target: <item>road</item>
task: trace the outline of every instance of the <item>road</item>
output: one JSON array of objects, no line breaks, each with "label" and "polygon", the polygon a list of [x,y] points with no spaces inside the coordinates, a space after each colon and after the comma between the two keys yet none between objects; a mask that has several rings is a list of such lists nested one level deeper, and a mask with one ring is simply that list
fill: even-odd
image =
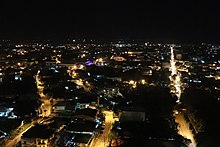
[{"label": "road", "polygon": [[28,130],[33,126],[33,123],[28,123],[30,124],[25,124],[24,128],[23,126],[22,128],[19,133],[19,134],[12,138],[13,139],[8,139],[5,144],[4,147],[16,147],[16,145],[21,139],[22,134],[26,132]]},{"label": "road", "polygon": [[8,140],[8,141],[5,146],[6,147],[16,147],[16,145],[21,139],[22,134],[17,135],[15,138],[11,139],[13,140]]},{"label": "road", "polygon": [[76,83],[74,84],[76,84],[80,87],[82,87],[85,91],[90,92],[93,87],[89,82],[80,78],[79,77],[78,73],[77,73],[73,70],[74,71],[70,70],[67,70],[67,74],[68,73],[71,78],[72,76],[72,80],[69,81]]},{"label": "road", "polygon": [[[38,89],[38,92],[41,98],[41,100],[43,103],[41,106],[41,110],[43,111],[42,116],[49,116],[51,112],[50,112],[52,107],[51,104],[50,99],[46,98],[47,97],[43,94],[44,86],[42,86],[43,84],[41,81],[39,74],[40,74],[40,72],[39,70],[36,76],[36,85]],[[5,141],[4,147],[15,147],[16,145],[21,139],[22,134],[24,133],[33,126],[34,122],[30,122],[32,123],[23,124],[23,126],[19,127],[21,128],[16,130],[15,129],[14,134],[18,134],[12,137],[14,138],[10,138]],[[36,121],[37,123],[37,120]]]},{"label": "road", "polygon": [[191,140],[192,143],[188,146],[190,147],[196,147],[196,145],[192,131],[191,131],[188,123],[186,122],[184,117],[182,113],[180,111],[179,113],[175,115],[175,120],[179,125],[178,129],[179,131],[178,133],[184,137]]},{"label": "road", "polygon": [[181,92],[182,94],[182,89],[181,84],[182,86],[181,79],[181,75],[179,71],[178,73],[178,67],[177,69],[176,62],[174,52],[174,50],[172,46],[169,48],[171,49],[171,53],[170,66],[171,75],[170,77],[171,85],[174,85],[174,89],[175,87],[174,91],[171,92],[175,93],[178,98],[177,102],[180,102]]},{"label": "road", "polygon": [[38,115],[40,116],[47,117],[51,114],[52,107],[51,103],[50,98],[46,97],[43,93],[44,89],[43,82],[42,84],[41,79],[39,75],[40,74],[40,70],[39,70],[36,76],[36,84],[38,91],[39,94],[41,98],[42,104],[41,106],[42,114]]},{"label": "road", "polygon": [[113,117],[113,112],[109,111],[104,111],[105,117],[105,129],[104,129],[102,134],[100,134],[95,138],[94,139],[94,140],[91,145],[91,147],[106,147],[110,144],[109,143],[108,137],[112,127],[113,122],[114,124],[115,119]]},{"label": "road", "polygon": [[[182,89],[181,77],[181,73],[178,71],[178,67],[176,66],[176,62],[174,53],[174,49],[171,45],[170,49],[171,53],[170,65],[170,69],[171,73],[170,78],[171,85],[175,86],[173,92],[171,89],[171,92],[176,94],[177,98],[178,98],[177,103],[179,103],[181,99]],[[178,112],[180,113],[175,114],[175,121],[179,124],[178,131],[179,131],[178,133],[184,137],[191,140],[192,143],[188,146],[191,147],[196,147],[196,146],[195,142],[194,137],[191,130],[190,130],[189,126],[185,120],[185,119],[182,113]]]}]

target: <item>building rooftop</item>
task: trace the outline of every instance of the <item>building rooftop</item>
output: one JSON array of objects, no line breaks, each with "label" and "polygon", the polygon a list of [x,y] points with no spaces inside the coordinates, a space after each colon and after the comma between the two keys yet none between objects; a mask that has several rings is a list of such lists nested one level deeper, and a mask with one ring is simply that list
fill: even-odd
[{"label": "building rooftop", "polygon": [[68,125],[66,129],[67,130],[71,132],[77,132],[81,133],[86,132],[93,132],[96,126],[96,123],[92,121],[82,121],[80,122],[73,122]]},{"label": "building rooftop", "polygon": [[80,109],[76,110],[75,114],[73,115],[76,116],[83,115],[95,118],[97,114],[98,110],[89,108],[84,108],[86,109]]},{"label": "building rooftop", "polygon": [[76,135],[73,140],[73,142],[78,143],[88,144],[92,137],[92,135],[88,134],[76,134]]},{"label": "building rooftop", "polygon": [[53,133],[54,135],[54,130],[48,129],[48,126],[46,125],[37,125],[33,127],[23,134],[22,137],[29,138],[36,138],[47,139],[51,137],[52,137]]}]

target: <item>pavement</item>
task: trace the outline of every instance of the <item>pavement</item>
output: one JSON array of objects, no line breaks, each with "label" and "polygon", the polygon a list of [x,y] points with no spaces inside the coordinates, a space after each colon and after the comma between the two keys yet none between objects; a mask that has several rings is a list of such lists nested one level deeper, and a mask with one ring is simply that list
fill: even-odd
[{"label": "pavement", "polygon": [[41,100],[43,103],[43,105],[41,105],[41,109],[43,112],[42,111],[42,116],[47,117],[49,117],[51,113],[52,107],[51,103],[49,98],[41,98]]},{"label": "pavement", "polygon": [[33,125],[31,122],[30,124],[26,124],[26,127],[22,129],[21,130],[18,135],[17,135],[11,139],[9,139],[5,142],[4,147],[16,147],[16,146],[21,139],[23,133],[24,133],[32,127]]},{"label": "pavement", "polygon": [[43,111],[41,115],[41,116],[46,117],[47,117],[51,114],[52,106],[50,100],[50,98],[48,98],[43,94],[44,86],[42,86],[43,84],[41,81],[40,77],[39,76],[40,71],[39,70],[36,76],[36,85],[38,89],[38,92],[41,98],[42,103],[41,108],[42,112]]},{"label": "pavement", "polygon": [[113,117],[113,112],[109,111],[105,111],[103,112],[105,115],[105,129],[104,129],[102,134],[97,135],[96,138],[95,137],[93,141],[90,146],[91,147],[106,147],[110,144],[109,143],[108,137],[110,132],[112,128],[112,126],[115,120]]},{"label": "pavement", "polygon": [[14,137],[11,141],[10,139],[7,143],[6,141],[6,144],[3,146],[8,147],[16,147],[16,145],[21,139],[22,134],[17,135],[15,138]]},{"label": "pavement", "polygon": [[184,117],[182,113],[180,111],[179,113],[175,115],[175,121],[179,124],[178,128],[179,132],[178,133],[184,137],[191,140],[192,143],[188,146],[190,147],[196,147],[196,142],[195,144],[194,136],[191,130],[190,129],[189,124],[186,122]]}]

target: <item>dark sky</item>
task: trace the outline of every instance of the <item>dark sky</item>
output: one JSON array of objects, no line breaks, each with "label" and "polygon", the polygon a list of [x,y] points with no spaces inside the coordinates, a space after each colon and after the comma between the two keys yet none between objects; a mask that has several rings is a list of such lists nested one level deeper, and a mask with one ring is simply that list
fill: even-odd
[{"label": "dark sky", "polygon": [[181,41],[220,41],[220,11],[218,3],[209,1],[206,2],[198,0],[186,0],[181,2],[180,0],[172,1],[164,0],[158,1],[160,0],[135,0],[131,1],[127,0],[86,0],[46,0],[42,1],[26,0],[4,0],[0,2],[0,38],[19,39],[62,39],[78,37],[116,39],[125,38],[136,39],[140,38],[153,40],[174,41],[178,40]]}]

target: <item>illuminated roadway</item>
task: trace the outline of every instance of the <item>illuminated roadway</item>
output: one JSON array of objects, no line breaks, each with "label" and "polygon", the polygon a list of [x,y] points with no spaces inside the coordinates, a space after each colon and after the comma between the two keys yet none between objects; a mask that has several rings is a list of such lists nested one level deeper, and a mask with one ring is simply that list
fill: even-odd
[{"label": "illuminated roadway", "polygon": [[[39,77],[40,71],[38,71],[36,77],[36,83],[39,95],[40,95],[41,99],[41,100],[43,103],[41,107],[42,112],[43,111],[42,115],[43,117],[48,116],[49,116],[51,111],[52,105],[51,107],[50,99],[49,99],[43,94],[44,86],[42,86],[43,84],[40,79],[40,75]],[[19,127],[20,128],[16,130],[15,129],[13,134],[18,134],[13,137],[9,138],[5,140],[4,147],[15,147],[16,145],[21,139],[22,134],[26,132],[28,130],[33,126],[34,122],[36,122],[39,120],[35,120],[30,123],[26,123]]]},{"label": "illuminated roadway", "polygon": [[[171,55],[170,64],[170,69],[171,73],[170,77],[171,85],[175,86],[174,87],[174,89],[171,89],[171,91],[173,94],[174,92],[177,97],[178,98],[177,103],[180,103],[181,94],[182,92],[181,74],[182,73],[178,72],[178,68],[176,66],[176,62],[174,54],[174,50],[172,46],[170,48]],[[183,114],[181,112],[177,112],[174,117],[175,117],[175,121],[179,124],[178,129],[178,133],[184,137],[191,140],[192,143],[187,147],[196,147],[196,144],[194,139],[193,134],[189,127],[189,125],[185,120]]]},{"label": "illuminated roadway", "polygon": [[25,124],[20,128],[22,129],[18,130],[18,135],[17,135],[14,137],[10,139],[7,139],[4,145],[4,147],[16,147],[16,146],[21,139],[22,134],[26,132],[28,130],[33,126],[33,122],[31,123]]},{"label": "illuminated roadway", "polygon": [[[43,103],[41,107],[42,112],[43,110],[42,116],[49,116],[50,114],[51,107],[50,100],[43,94],[44,86],[42,86],[43,84],[40,79],[40,75],[39,77],[40,71],[38,71],[36,77],[36,84],[38,91],[39,94],[41,98],[41,100]],[[36,121],[29,123],[23,124],[23,125],[18,128],[20,129],[14,130],[13,134],[18,134],[14,136],[5,140],[4,147],[15,147],[16,145],[21,139],[22,134],[24,133],[34,125],[32,124]]]},{"label": "illuminated roadway", "polygon": [[40,72],[39,70],[36,76],[36,83],[38,91],[39,94],[42,102],[41,108],[42,112],[41,116],[42,115],[44,117],[46,117],[50,115],[51,113],[52,106],[49,98],[48,98],[43,94],[44,86],[42,86],[43,84],[41,81],[39,74],[40,74]]},{"label": "illuminated roadway", "polygon": [[100,134],[95,138],[94,139],[90,146],[91,147],[105,147],[109,146],[109,142],[108,137],[110,132],[112,128],[112,126],[115,120],[113,117],[113,112],[111,111],[104,111],[105,117],[105,129],[104,129],[102,134]]},{"label": "illuminated roadway", "polygon": [[175,115],[175,121],[179,124],[178,129],[179,132],[178,133],[184,137],[191,140],[192,143],[188,146],[191,147],[196,147],[194,137],[192,131],[190,130],[189,123],[186,122],[182,113],[179,113]]},{"label": "illuminated roadway", "polygon": [[177,102],[180,102],[181,92],[182,94],[181,83],[181,75],[178,71],[177,66],[176,68],[176,63],[174,54],[174,50],[172,46],[170,47],[171,49],[171,53],[170,66],[171,64],[170,68],[171,74],[170,79],[171,83],[175,88],[173,92],[175,93],[178,99]]},{"label": "illuminated roadway", "polygon": [[[90,92],[90,91],[93,87],[92,86],[89,82],[84,80],[80,78],[79,77],[77,73],[73,70],[67,70],[67,73],[70,74],[68,75],[72,77],[72,81],[71,79],[70,81],[75,83],[76,84],[80,87],[82,87],[85,91]],[[74,68],[77,69],[77,67]]]}]

